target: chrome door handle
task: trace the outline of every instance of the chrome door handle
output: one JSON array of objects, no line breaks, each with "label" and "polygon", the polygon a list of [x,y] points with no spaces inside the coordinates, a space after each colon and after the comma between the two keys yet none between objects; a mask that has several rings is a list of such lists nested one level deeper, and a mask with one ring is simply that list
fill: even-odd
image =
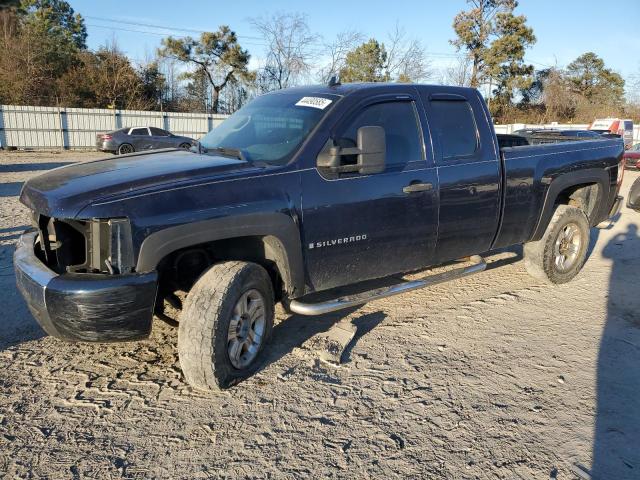
[{"label": "chrome door handle", "polygon": [[432,183],[412,183],[402,188],[403,192],[408,194],[418,192],[428,191],[432,190],[433,186]]}]

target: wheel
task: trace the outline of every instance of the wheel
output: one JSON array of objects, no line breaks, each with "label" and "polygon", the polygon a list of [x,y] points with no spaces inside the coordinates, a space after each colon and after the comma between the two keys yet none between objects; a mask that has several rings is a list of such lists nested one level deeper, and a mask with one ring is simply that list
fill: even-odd
[{"label": "wheel", "polygon": [[590,231],[588,220],[583,211],[575,207],[566,205],[559,205],[556,209],[552,218],[544,234],[540,240],[524,244],[524,253],[525,267],[530,275],[550,283],[558,284],[567,282],[574,278],[580,271],[585,262],[589,243]]},{"label": "wheel", "polygon": [[124,143],[125,144],[121,144],[118,148],[118,154],[122,155],[127,154],[129,154],[135,152],[135,151],[134,147],[130,144]]},{"label": "wheel", "polygon": [[259,365],[259,357],[271,334],[274,314],[274,295],[271,280],[265,269],[254,263],[234,261],[214,265],[197,280],[187,298],[179,321],[178,344],[179,360],[187,382],[194,387],[207,390],[228,388],[254,373]]},{"label": "wheel", "polygon": [[179,148],[183,149],[188,150],[190,149],[192,145],[188,143],[183,143],[179,145]]}]

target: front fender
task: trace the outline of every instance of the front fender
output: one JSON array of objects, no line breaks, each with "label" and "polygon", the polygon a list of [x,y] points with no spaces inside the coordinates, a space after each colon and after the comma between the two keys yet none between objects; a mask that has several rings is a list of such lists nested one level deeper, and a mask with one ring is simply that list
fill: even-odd
[{"label": "front fender", "polygon": [[304,290],[304,274],[301,243],[298,225],[292,217],[283,213],[274,212],[270,213],[254,213],[207,220],[170,227],[151,234],[141,244],[137,262],[136,271],[143,272],[154,270],[162,259],[176,250],[204,243],[220,240],[251,236],[262,236],[277,252],[283,264],[279,266],[287,291],[294,296],[300,296]]}]

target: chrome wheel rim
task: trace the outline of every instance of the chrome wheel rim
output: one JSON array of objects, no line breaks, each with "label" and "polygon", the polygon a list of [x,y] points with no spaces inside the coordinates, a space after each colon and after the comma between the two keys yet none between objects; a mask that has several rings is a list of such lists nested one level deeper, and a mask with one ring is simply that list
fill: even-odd
[{"label": "chrome wheel rim", "polygon": [[582,245],[582,235],[580,229],[576,223],[569,223],[562,228],[556,240],[554,247],[554,264],[558,271],[565,272],[569,270],[576,264]]},{"label": "chrome wheel rim", "polygon": [[265,301],[261,293],[254,288],[241,295],[233,310],[228,331],[228,354],[231,364],[238,369],[243,369],[250,365],[257,355],[262,344],[266,323]]},{"label": "chrome wheel rim", "polygon": [[121,145],[119,151],[120,149],[120,154],[128,154],[133,152],[133,148],[129,145]]}]

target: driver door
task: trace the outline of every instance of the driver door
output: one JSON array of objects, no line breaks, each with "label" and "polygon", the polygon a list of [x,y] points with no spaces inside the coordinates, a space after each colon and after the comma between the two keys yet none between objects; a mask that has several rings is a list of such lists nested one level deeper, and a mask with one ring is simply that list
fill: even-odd
[{"label": "driver door", "polygon": [[[432,158],[426,159],[421,125],[424,121],[419,102],[413,95],[379,97],[355,108],[334,131],[331,141],[335,145],[347,148],[355,146],[357,129],[364,126],[378,126],[384,128],[386,145],[385,171],[374,174],[346,173],[333,175],[321,166],[302,172],[302,222],[303,242],[309,285],[317,291],[416,269],[428,265],[434,253],[437,231],[437,178]],[[353,159],[346,155],[345,164],[353,163]]]}]

